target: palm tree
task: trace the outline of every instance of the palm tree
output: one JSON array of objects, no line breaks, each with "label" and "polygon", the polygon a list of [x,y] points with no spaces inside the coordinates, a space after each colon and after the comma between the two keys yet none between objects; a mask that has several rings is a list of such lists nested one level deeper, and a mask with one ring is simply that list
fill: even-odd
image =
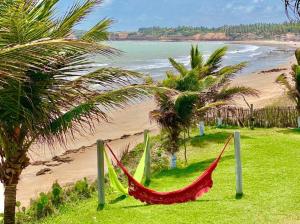
[{"label": "palm tree", "polygon": [[[172,155],[174,160],[175,154],[179,149],[180,135],[183,131],[185,137],[192,124],[193,118],[203,116],[205,112],[213,107],[217,107],[225,104],[232,100],[235,95],[257,95],[257,91],[251,88],[241,86],[229,87],[231,79],[235,74],[245,67],[246,63],[241,63],[236,65],[221,67],[221,62],[227,51],[226,47],[218,49],[205,61],[203,56],[197,47],[192,46],[190,54],[190,69],[186,67],[172,58],[168,59],[178,74],[174,74],[171,70],[167,72],[167,77],[158,85],[178,91],[176,97],[167,94],[157,93],[156,98],[158,109],[151,112],[150,116],[161,126],[167,137],[165,147]],[[186,157],[186,149],[185,151],[185,159]]]},{"label": "palm tree", "polygon": [[[150,119],[155,121],[161,126],[163,133],[166,137],[163,141],[163,144],[166,149],[171,155],[171,168],[176,168],[176,154],[179,150],[182,140],[180,136],[182,132],[186,133],[187,129],[190,127],[190,123],[193,115],[194,105],[197,101],[197,95],[187,94],[182,94],[176,97],[172,92],[158,92],[155,96],[156,102],[159,109],[150,112]],[[187,163],[186,151],[185,152],[185,159]],[[186,139],[183,139],[184,144]]]},{"label": "palm tree", "polygon": [[295,102],[299,115],[300,117],[300,49],[297,49],[295,52],[295,56],[297,60],[297,64],[292,65],[292,70],[290,74],[290,75],[285,74],[281,74],[277,79],[277,83],[282,84],[280,85],[284,86],[287,91],[287,95],[289,96],[291,100]]},{"label": "palm tree", "polygon": [[199,51],[198,46],[192,46],[190,57],[190,69],[185,67],[183,64],[177,62],[171,58],[169,60],[173,67],[179,74],[175,74],[171,71],[167,72],[167,78],[162,83],[163,86],[183,92],[189,92],[192,94],[198,93],[199,99],[197,106],[200,108],[204,107],[207,108],[206,103],[216,105],[214,104],[221,101],[224,102],[230,102],[236,95],[258,95],[257,91],[251,88],[240,86],[230,86],[231,79],[246,66],[245,62],[234,65],[226,66],[222,67],[222,61],[227,51],[227,47],[223,47],[216,50],[211,54],[209,58],[205,61],[201,52]]},{"label": "palm tree", "polygon": [[84,126],[88,125],[93,131],[93,121],[100,121],[108,119],[106,114],[109,110],[123,107],[125,104],[132,103],[144,96],[148,95],[150,88],[142,84],[134,85],[141,82],[142,76],[138,73],[112,68],[93,68],[93,61],[89,59],[95,54],[106,56],[112,56],[119,53],[117,50],[104,45],[102,41],[107,40],[108,36],[107,28],[111,25],[111,19],[103,19],[78,39],[73,38],[72,31],[73,27],[83,20],[102,0],[86,0],[76,3],[62,18],[57,18],[54,8],[60,0],[43,0],[39,1],[27,0],[5,0],[0,3],[0,26],[1,30],[0,35],[0,180],[5,186],[5,201],[4,224],[15,224],[16,190],[21,173],[29,164],[28,152],[33,142],[39,142],[51,144],[57,141],[66,144],[66,135],[84,131]]}]

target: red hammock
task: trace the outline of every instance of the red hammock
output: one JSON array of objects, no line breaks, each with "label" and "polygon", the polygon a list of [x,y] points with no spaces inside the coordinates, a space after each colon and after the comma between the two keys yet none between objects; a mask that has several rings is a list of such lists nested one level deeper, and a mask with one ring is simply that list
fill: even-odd
[{"label": "red hammock", "polygon": [[148,188],[147,188],[134,179],[134,178],[128,171],[123,164],[119,161],[109,145],[107,143],[107,146],[115,159],[119,167],[121,168],[128,179],[128,193],[135,198],[140,201],[149,204],[167,204],[184,203],[190,201],[194,201],[212,188],[213,184],[212,175],[213,172],[216,168],[223,154],[229,143],[232,138],[232,135],[227,141],[222,151],[216,160],[204,171],[202,175],[197,178],[192,184],[179,190],[170,192],[157,192]]}]

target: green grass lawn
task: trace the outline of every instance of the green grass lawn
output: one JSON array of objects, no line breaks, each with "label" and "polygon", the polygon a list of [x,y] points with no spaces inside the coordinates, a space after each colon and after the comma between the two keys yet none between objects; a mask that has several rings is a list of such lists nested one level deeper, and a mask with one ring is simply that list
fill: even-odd
[{"label": "green grass lawn", "polygon": [[[242,157],[243,167],[244,197],[240,199],[235,199],[235,164],[233,146],[228,149],[213,176],[214,186],[211,191],[197,201],[181,204],[166,206],[154,205],[148,206],[130,198],[115,204],[108,204],[104,210],[97,212],[97,197],[75,204],[69,205],[61,210],[61,215],[48,218],[40,223],[83,224],[95,223],[116,224],[157,224],[232,223],[300,223],[300,131],[283,129],[257,129],[253,131],[246,129],[241,129],[242,139]],[[226,138],[234,131],[229,129],[216,129],[210,128],[206,136],[200,138],[195,131],[189,143],[188,152],[189,166],[180,165],[180,169],[172,170],[166,170],[154,174],[150,187],[160,191],[168,191],[180,188],[190,183],[212,162],[219,153]],[[108,195],[108,200],[114,200],[114,195]]]}]

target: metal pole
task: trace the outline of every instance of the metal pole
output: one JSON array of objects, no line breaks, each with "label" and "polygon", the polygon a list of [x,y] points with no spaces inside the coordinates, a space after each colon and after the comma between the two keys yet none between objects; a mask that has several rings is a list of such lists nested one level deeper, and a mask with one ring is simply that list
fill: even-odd
[{"label": "metal pole", "polygon": [[102,140],[98,140],[97,143],[97,162],[98,180],[98,210],[102,210],[104,208],[105,204],[105,191],[104,186],[105,186],[104,167],[104,143]]},{"label": "metal pole", "polygon": [[[149,130],[145,130],[144,133],[144,142],[145,146],[147,144],[146,152],[145,163],[145,180],[146,184],[149,184],[151,180],[151,158],[150,141]],[[147,143],[148,140],[148,145]]]},{"label": "metal pole", "polygon": [[239,131],[235,131],[234,134],[234,141],[235,151],[236,169],[236,195],[237,197],[241,197],[243,194],[242,176],[242,171],[241,154],[241,148],[240,137],[240,133]]}]

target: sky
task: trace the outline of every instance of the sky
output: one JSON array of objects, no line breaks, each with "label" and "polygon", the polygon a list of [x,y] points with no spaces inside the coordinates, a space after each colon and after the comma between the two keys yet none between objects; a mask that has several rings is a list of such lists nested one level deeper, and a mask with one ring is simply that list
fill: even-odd
[{"label": "sky", "polygon": [[[197,26],[216,27],[226,25],[242,24],[263,22],[276,23],[287,21],[282,0],[104,0],[103,4],[92,12],[87,19],[77,26],[78,29],[86,30],[102,18],[107,17],[114,19],[115,23],[110,30],[115,31],[135,31],[141,27],[161,26],[164,27],[175,27],[180,25]],[[76,0],[61,0],[57,7],[59,15],[72,6]]]}]

